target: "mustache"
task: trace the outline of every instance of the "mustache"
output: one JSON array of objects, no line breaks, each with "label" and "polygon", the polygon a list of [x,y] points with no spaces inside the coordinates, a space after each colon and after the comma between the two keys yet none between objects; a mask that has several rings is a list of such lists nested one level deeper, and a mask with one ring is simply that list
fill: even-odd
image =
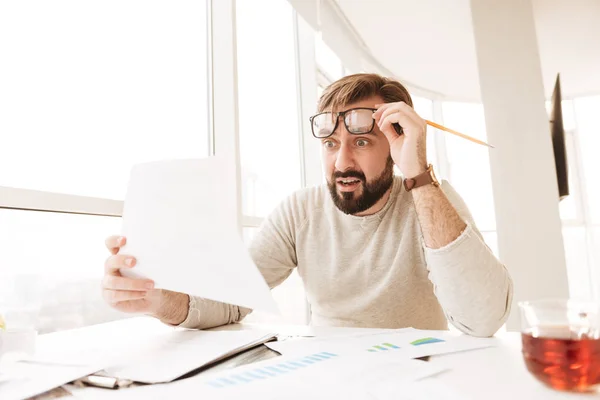
[{"label": "mustache", "polygon": [[338,178],[355,178],[360,180],[364,182],[366,178],[363,172],[352,170],[348,170],[343,172],[339,171],[335,171],[332,175],[332,177],[334,180]]}]

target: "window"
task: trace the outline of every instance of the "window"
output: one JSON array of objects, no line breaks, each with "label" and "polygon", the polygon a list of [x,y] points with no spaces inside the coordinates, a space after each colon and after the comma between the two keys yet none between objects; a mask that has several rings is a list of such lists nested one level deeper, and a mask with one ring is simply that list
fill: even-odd
[{"label": "window", "polygon": [[[600,123],[596,117],[600,108],[600,96],[578,97],[572,101],[563,101],[563,114],[565,114],[566,102],[571,113],[574,117],[575,130],[568,136],[567,146],[570,170],[570,188],[576,203],[577,215],[582,217],[574,223],[563,222],[563,232],[569,270],[569,284],[572,294],[581,293],[589,299],[600,300],[600,253],[598,245],[600,236],[600,190],[594,179],[596,171],[600,170],[600,162],[597,155],[597,150],[600,146]],[[566,228],[578,233],[565,235]]]},{"label": "window", "polygon": [[[493,249],[497,248],[495,231],[496,227],[490,168],[488,152],[484,147],[476,145],[453,135],[446,135],[445,139],[450,171],[449,176],[450,182],[467,204],[477,226],[484,234],[487,244]],[[443,102],[442,107],[444,125],[450,128],[479,139],[486,141],[485,121],[482,104],[450,102]],[[472,182],[479,182],[475,187]]]},{"label": "window", "polygon": [[319,100],[322,95],[325,89],[325,87],[320,85],[318,85],[317,88],[317,97]]},{"label": "window", "polygon": [[581,164],[583,172],[582,177],[583,178],[582,185],[585,189],[586,194],[585,198],[589,209],[589,218],[591,223],[600,225],[600,187],[594,179],[597,179],[596,174],[600,169],[600,159],[598,156],[598,149],[600,149],[600,121],[597,116],[600,110],[600,96],[578,98],[574,102],[575,115],[577,122],[577,131],[579,139],[579,147],[581,154]]},{"label": "window", "polygon": [[[264,0],[259,2],[237,1],[237,29],[238,89],[243,212],[247,221],[252,221],[254,226],[243,227],[244,241],[249,244],[262,218],[267,216],[284,198],[301,188],[301,166],[299,112],[300,97],[297,88],[295,37],[292,8],[286,0]],[[281,311],[284,322],[297,323],[306,323],[306,304],[303,283],[295,270],[291,276],[271,292]],[[256,311],[246,318],[247,322],[271,322],[280,320],[272,315]]]},{"label": "window", "polygon": [[325,79],[331,83],[343,77],[346,71],[340,59],[330,47],[323,41],[319,35],[317,35],[315,45],[315,56],[318,70],[325,75]]},{"label": "window", "polygon": [[585,299],[592,299],[591,287],[589,279],[590,265],[588,258],[588,252],[586,240],[587,233],[584,226],[563,226],[562,232],[565,250],[565,255],[570,296],[574,298]]},{"label": "window", "polygon": [[[137,0],[92,2],[67,1],[49,3],[44,1],[4,3],[0,5],[0,180],[0,186],[40,191],[40,202],[51,192],[62,193],[61,202],[72,204],[82,200],[75,195],[91,196],[98,209],[113,209],[116,202],[105,199],[123,199],[131,166],[140,162],[173,158],[198,158],[209,154],[209,119],[207,1],[184,0],[173,4]],[[60,213],[55,213],[48,199],[44,212],[0,209],[0,310],[19,317],[12,324],[34,324],[42,332],[71,328],[125,316],[109,309],[100,298],[99,282],[107,254],[103,244],[106,236],[120,232],[120,218]]]},{"label": "window", "polygon": [[23,325],[28,326],[34,325],[42,332],[101,322],[113,318],[116,314],[103,304],[99,287],[104,261],[109,256],[103,245],[105,237],[120,231],[120,218],[116,218],[56,213],[0,209],[0,241],[2,248],[0,255],[0,309],[13,326]]},{"label": "window", "polygon": [[[273,297],[281,313],[281,317],[259,311],[255,311],[244,320],[246,322],[275,322],[295,324],[305,324],[307,321],[307,306],[306,297],[302,280],[296,268],[289,277],[280,285],[271,291]],[[245,243],[249,245],[254,235],[259,229],[245,226],[243,233]]]},{"label": "window", "polygon": [[124,197],[130,166],[139,162],[168,158],[202,157],[208,155],[207,25],[206,2],[189,0],[173,4],[133,0],[124,2],[111,1],[98,3],[67,1],[57,3],[45,1],[5,3],[0,8],[0,123],[0,185],[88,196],[120,199]]},{"label": "window", "polygon": [[238,91],[243,208],[244,215],[263,218],[283,199],[301,187],[300,140],[298,109],[298,94],[296,88],[296,62],[292,8],[286,0],[265,0],[258,2],[242,1],[237,4]]},{"label": "window", "polygon": [[588,249],[590,268],[588,275],[588,280],[590,283],[591,288],[594,295],[593,299],[597,302],[600,301],[600,226],[594,225],[588,232],[590,239]]},{"label": "window", "polygon": [[[412,96],[413,104],[413,108],[421,118],[431,121],[434,120],[433,115],[433,102],[432,100],[416,96]],[[436,146],[434,139],[434,135],[441,133],[435,131],[431,127],[427,127],[427,154],[428,162],[434,164],[436,171],[438,166]]]},{"label": "window", "polygon": [[[327,178],[325,175],[323,161],[321,157],[321,142],[315,139],[314,142],[314,153],[319,155],[319,159],[318,161],[320,166],[321,172],[320,181],[323,185],[327,183]],[[326,84],[318,84],[317,87],[317,100],[316,105],[321,97],[326,87]],[[317,113],[317,108],[316,106],[313,113]]]}]

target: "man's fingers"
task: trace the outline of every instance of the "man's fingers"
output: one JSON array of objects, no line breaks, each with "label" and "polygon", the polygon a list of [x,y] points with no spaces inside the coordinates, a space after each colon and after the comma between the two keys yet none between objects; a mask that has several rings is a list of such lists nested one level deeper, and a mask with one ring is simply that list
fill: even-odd
[{"label": "man's fingers", "polygon": [[389,107],[384,110],[381,114],[379,120],[382,121],[387,117],[392,114],[394,113],[398,113],[403,112],[398,106],[393,106],[395,107]]},{"label": "man's fingers", "polygon": [[396,103],[384,103],[382,104],[377,104],[374,106],[378,109],[374,112],[373,116],[376,120],[380,119],[382,113],[387,109],[392,106],[396,105]]},{"label": "man's fingers", "polygon": [[397,139],[401,137],[396,132],[391,125],[393,123],[398,123],[402,126],[406,126],[405,124],[409,121],[408,117],[400,113],[393,113],[389,115],[384,119],[381,119],[378,125],[380,130],[382,131],[391,144],[393,142]]},{"label": "man's fingers", "polygon": [[126,255],[111,255],[105,262],[105,271],[110,274],[113,274],[122,268],[130,268],[134,267],[136,263],[136,259],[134,257]]},{"label": "man's fingers", "polygon": [[378,109],[373,116],[377,123],[378,123],[393,113],[397,112],[406,115],[408,118],[419,126],[424,125],[424,121],[416,112],[413,108],[404,102],[397,102],[393,103],[388,103],[375,105]]},{"label": "man's fingers", "polygon": [[106,275],[103,280],[102,284],[104,289],[118,290],[141,291],[146,291],[154,288],[154,282],[150,280],[144,279],[134,279],[111,275]]},{"label": "man's fingers", "polygon": [[135,291],[119,290],[103,289],[103,297],[106,302],[112,305],[120,302],[127,301],[144,299],[146,295],[146,291]]},{"label": "man's fingers", "polygon": [[105,244],[108,250],[113,254],[117,254],[121,247],[125,245],[126,241],[126,238],[121,236],[115,235],[109,237],[105,240]]},{"label": "man's fingers", "polygon": [[418,135],[421,132],[426,132],[426,123],[407,105],[403,103],[396,106],[387,108],[381,115],[381,116],[376,122],[380,130],[385,133],[389,129],[390,136],[395,133],[392,130],[391,123],[397,123],[404,128],[405,134],[408,132],[413,132]]},{"label": "man's fingers", "polygon": [[388,103],[376,104],[374,107],[378,109],[374,112],[375,116],[380,117],[382,113],[386,111],[387,109],[392,108],[409,112],[414,109],[412,109],[409,105],[402,101],[398,102],[392,102]]}]

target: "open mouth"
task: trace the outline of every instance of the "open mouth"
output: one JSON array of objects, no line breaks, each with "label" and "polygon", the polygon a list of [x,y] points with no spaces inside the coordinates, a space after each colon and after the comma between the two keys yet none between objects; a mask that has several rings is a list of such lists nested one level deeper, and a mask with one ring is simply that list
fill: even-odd
[{"label": "open mouth", "polygon": [[352,191],[356,189],[360,185],[361,181],[360,179],[352,178],[340,178],[336,180],[336,181],[338,188],[343,191]]}]

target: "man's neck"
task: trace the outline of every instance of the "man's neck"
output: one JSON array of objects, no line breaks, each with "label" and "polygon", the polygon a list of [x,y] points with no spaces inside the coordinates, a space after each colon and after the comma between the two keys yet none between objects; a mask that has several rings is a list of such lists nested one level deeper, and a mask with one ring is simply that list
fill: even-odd
[{"label": "man's neck", "polygon": [[373,206],[366,210],[352,215],[359,216],[365,216],[372,215],[378,212],[384,207],[388,200],[390,196],[392,190],[393,184],[385,193]]}]

